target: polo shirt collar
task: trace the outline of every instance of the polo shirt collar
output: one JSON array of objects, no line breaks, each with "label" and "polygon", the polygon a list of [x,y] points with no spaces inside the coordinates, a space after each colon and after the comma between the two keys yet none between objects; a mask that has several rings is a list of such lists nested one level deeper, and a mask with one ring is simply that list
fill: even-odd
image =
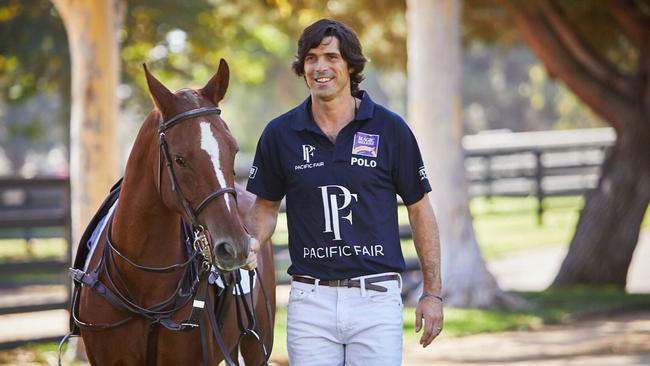
[{"label": "polo shirt collar", "polygon": [[[310,109],[311,105],[311,96],[308,96],[303,103],[302,103],[296,108],[296,112],[292,127],[293,129],[298,131],[305,130],[309,130],[315,132],[320,132],[320,130],[313,119]],[[355,95],[355,97],[362,99],[357,111],[355,121],[367,120],[372,118],[374,113],[375,103],[366,91],[362,90]]]}]

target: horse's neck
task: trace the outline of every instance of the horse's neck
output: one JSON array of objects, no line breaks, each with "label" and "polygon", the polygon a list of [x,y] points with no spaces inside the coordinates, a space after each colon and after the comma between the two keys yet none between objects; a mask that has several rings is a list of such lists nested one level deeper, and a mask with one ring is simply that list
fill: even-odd
[{"label": "horse's neck", "polygon": [[[143,257],[153,257],[161,259],[161,265],[168,264],[172,261],[176,260],[181,248],[180,243],[180,217],[172,212],[163,205],[157,193],[156,188],[140,183],[135,179],[133,184],[127,180],[125,175],[125,180],[123,184],[118,205],[116,210],[112,228],[113,244],[122,252],[134,260]],[[148,260],[149,265],[155,264]]]},{"label": "horse's neck", "polygon": [[184,249],[180,244],[180,216],[164,205],[156,187],[156,179],[152,167],[157,163],[157,155],[146,150],[150,148],[146,141],[140,141],[142,136],[148,133],[140,133],[128,161],[121,190],[119,202],[115,212],[112,229],[113,244],[124,254],[134,261],[144,258],[147,265],[154,266],[167,265],[180,259],[184,254]]}]

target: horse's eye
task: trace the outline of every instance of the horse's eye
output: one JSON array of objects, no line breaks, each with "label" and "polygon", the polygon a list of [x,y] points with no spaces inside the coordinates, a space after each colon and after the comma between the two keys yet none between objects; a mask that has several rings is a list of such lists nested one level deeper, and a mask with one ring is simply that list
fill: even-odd
[{"label": "horse's eye", "polygon": [[179,166],[184,167],[186,166],[186,160],[182,156],[176,155],[178,156],[175,156],[174,160]]}]

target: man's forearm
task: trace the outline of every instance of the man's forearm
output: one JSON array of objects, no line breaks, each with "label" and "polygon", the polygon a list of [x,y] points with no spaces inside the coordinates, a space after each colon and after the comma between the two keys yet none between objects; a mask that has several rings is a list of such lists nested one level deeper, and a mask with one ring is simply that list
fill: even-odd
[{"label": "man's forearm", "polygon": [[257,198],[253,206],[247,216],[247,225],[253,236],[261,243],[263,243],[270,239],[276,227],[278,213],[281,201],[270,201],[259,198]]},{"label": "man's forearm", "polygon": [[424,291],[430,293],[437,295],[441,295],[440,257],[440,244],[438,227],[435,216],[427,195],[425,195],[420,201],[407,207],[415,246],[420,263],[423,276]]}]

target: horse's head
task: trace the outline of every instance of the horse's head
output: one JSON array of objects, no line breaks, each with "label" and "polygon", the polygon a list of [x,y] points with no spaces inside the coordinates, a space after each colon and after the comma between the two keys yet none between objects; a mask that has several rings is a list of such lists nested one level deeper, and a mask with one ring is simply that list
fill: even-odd
[{"label": "horse's head", "polygon": [[158,179],[157,187],[165,205],[183,216],[184,220],[192,224],[195,235],[205,231],[215,263],[221,270],[233,270],[244,264],[249,250],[249,237],[244,228],[238,214],[236,195],[234,188],[234,160],[238,147],[226,124],[220,116],[220,111],[217,107],[225,94],[229,83],[229,71],[227,63],[222,58],[217,72],[202,89],[182,89],[173,94],[149,72],[145,65],[145,73],[150,94],[160,116],[158,161],[154,168]]}]

